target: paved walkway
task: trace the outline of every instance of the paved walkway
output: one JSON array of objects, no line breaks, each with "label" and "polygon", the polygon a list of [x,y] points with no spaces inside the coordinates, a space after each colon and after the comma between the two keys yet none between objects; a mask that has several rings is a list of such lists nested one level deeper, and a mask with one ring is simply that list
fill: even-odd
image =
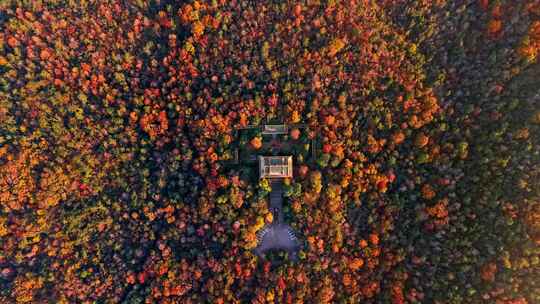
[{"label": "paved walkway", "polygon": [[274,219],[274,223],[277,224],[282,223],[284,218],[283,213],[283,185],[281,180],[275,180],[271,182],[272,191],[270,193],[270,201],[269,206],[270,210],[273,214]]},{"label": "paved walkway", "polygon": [[271,188],[269,208],[273,215],[274,219],[273,223],[264,227],[257,233],[258,245],[254,252],[258,255],[263,255],[266,251],[274,249],[288,251],[291,259],[296,260],[299,247],[298,239],[290,226],[284,222],[283,207],[283,189],[282,180],[273,180],[271,183]]}]

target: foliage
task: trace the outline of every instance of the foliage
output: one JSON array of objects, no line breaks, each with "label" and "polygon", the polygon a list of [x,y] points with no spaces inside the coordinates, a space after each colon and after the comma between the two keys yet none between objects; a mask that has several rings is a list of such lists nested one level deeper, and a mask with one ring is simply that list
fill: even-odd
[{"label": "foliage", "polygon": [[[534,0],[409,1],[405,0],[327,1],[194,1],[144,0],[26,1],[0,0],[0,303],[536,303],[540,302],[540,64],[540,5]],[[258,231],[275,220],[267,206],[270,183],[244,167],[223,165],[233,158],[233,146],[260,152],[265,149],[260,133],[235,139],[235,129],[279,119],[307,127],[290,129],[296,174],[284,184],[286,217],[303,243],[298,262],[272,256],[265,260],[254,255]],[[309,160],[310,140],[316,141],[317,159]]]}]

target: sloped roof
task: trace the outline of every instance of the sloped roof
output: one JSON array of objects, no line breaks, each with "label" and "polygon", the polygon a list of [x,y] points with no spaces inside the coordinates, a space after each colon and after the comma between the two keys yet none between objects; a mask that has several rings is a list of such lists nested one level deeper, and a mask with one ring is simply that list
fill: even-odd
[{"label": "sloped roof", "polygon": [[283,178],[292,177],[293,170],[292,165],[292,156],[259,156],[259,160],[260,178]]}]

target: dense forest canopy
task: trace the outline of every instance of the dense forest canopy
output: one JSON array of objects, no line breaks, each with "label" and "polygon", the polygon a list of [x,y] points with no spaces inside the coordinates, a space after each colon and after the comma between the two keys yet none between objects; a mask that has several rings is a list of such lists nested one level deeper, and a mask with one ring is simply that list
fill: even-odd
[{"label": "dense forest canopy", "polygon": [[[331,0],[283,1],[0,0],[0,303],[521,303],[540,303],[540,2],[533,0]],[[273,220],[267,204],[270,185],[240,166],[228,166],[235,145],[254,150],[264,147],[260,133],[237,138],[235,130],[274,119],[306,128],[292,128],[288,136],[297,143],[293,178],[284,181],[286,221],[301,235],[302,247],[295,262],[278,252],[263,258],[254,254],[258,231]],[[316,160],[304,159],[312,140],[320,145]]]}]

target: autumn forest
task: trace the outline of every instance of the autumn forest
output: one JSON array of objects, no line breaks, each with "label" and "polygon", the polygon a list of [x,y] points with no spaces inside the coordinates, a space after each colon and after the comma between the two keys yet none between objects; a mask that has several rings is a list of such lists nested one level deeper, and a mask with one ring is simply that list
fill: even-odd
[{"label": "autumn forest", "polygon": [[[0,2],[0,303],[307,303],[451,303],[540,304],[540,2],[533,0],[312,0],[297,1],[197,0],[4,0]],[[296,246],[294,259],[286,250],[255,254],[265,228],[279,219]],[[278,183],[261,177],[252,160],[266,153],[292,156],[292,171]],[[256,126],[283,124],[282,134],[267,136]],[[272,211],[271,197],[279,197],[279,213]]]}]

